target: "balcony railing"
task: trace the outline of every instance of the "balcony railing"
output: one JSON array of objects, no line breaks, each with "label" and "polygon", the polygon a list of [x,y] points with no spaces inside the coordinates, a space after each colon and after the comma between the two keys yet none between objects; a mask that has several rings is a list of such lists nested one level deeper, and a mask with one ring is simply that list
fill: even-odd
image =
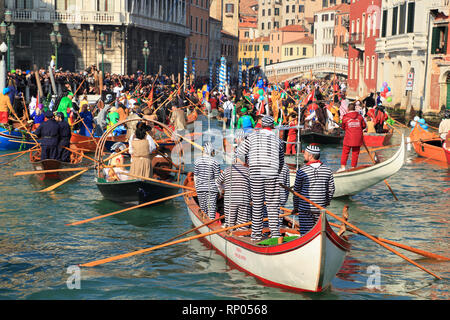
[{"label": "balcony railing", "polygon": [[364,34],[362,33],[352,33],[350,35],[348,43],[351,45],[360,45],[364,43]]}]

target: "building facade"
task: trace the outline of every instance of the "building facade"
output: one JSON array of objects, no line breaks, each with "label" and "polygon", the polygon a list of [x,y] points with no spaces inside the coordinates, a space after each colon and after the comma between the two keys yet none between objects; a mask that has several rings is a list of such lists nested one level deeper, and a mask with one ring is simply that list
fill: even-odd
[{"label": "building facade", "polygon": [[[145,60],[142,50],[144,41],[148,41],[150,52],[148,60],[148,72],[157,73],[161,65],[162,72],[167,74],[183,72],[183,59],[185,54],[186,40],[190,33],[186,25],[186,1],[154,0],[149,1],[125,0],[100,0],[96,1],[80,0],[5,0],[5,8],[11,15],[11,21],[17,28],[11,51],[10,68],[32,69],[32,65],[48,66],[52,55],[57,53],[58,67],[71,71],[81,71],[92,65],[96,65],[108,72],[119,74],[133,73],[139,70],[144,70]],[[58,23],[58,31],[61,35],[61,43],[56,48],[51,42],[50,35],[55,29],[54,23]],[[103,50],[99,48],[99,41],[104,37]]]},{"label": "building facade", "polygon": [[272,31],[270,34],[270,64],[277,63],[282,61],[282,45],[286,43],[290,42],[304,38],[309,37],[309,33],[303,26],[299,25],[290,25]]},{"label": "building facade", "polygon": [[281,49],[281,62],[285,62],[287,61],[299,59],[310,58],[314,56],[313,43],[314,41],[312,37],[307,36],[299,39],[288,42],[282,44]]},{"label": "building facade", "polygon": [[270,53],[269,49],[270,45],[269,37],[259,37],[259,38],[240,40],[239,45],[239,60],[242,64],[243,70],[247,70],[247,66],[250,68],[258,66],[263,66],[269,64]]},{"label": "building facade", "polygon": [[190,69],[192,73],[192,63],[195,63],[195,75],[201,77],[208,76],[209,46],[209,33],[210,29],[209,18],[209,0],[193,0],[188,3],[187,8],[187,24],[190,29],[190,35],[186,40],[186,55],[190,64]]},{"label": "building facade", "polygon": [[[335,31],[336,26],[336,22],[341,16],[349,13],[349,5],[345,4],[342,4],[323,9],[316,12],[314,16],[314,52],[315,56],[332,56],[335,51],[336,44],[335,39],[336,34]],[[341,33],[345,32],[340,28]]]},{"label": "building facade", "polygon": [[381,0],[359,0],[353,3],[353,0],[350,9],[349,25],[350,27],[350,35],[348,53],[349,66],[347,95],[351,98],[364,97],[371,92],[376,92],[378,87],[377,83],[378,73],[378,56],[376,52],[376,41],[380,34],[381,6]]},{"label": "building facade", "polygon": [[[439,92],[438,102],[433,102],[430,95],[437,95],[437,88],[432,88],[432,83],[442,83],[437,87],[442,90],[447,80],[442,79],[448,72],[448,66],[445,61],[445,55],[432,53],[433,43],[433,29],[441,24],[437,19],[441,14],[448,16],[449,0],[412,0],[398,1],[389,0],[383,1],[380,38],[376,42],[376,51],[379,55],[377,88],[381,86],[384,81],[392,88],[392,102],[386,104],[393,107],[421,109],[425,112],[429,111],[438,112],[440,103],[444,102],[444,93]],[[443,36],[435,38],[437,43],[446,38]],[[443,73],[439,78],[437,74]],[[407,90],[409,86],[413,90]],[[437,66],[442,64],[442,68]],[[434,71],[433,66],[437,67]]]}]

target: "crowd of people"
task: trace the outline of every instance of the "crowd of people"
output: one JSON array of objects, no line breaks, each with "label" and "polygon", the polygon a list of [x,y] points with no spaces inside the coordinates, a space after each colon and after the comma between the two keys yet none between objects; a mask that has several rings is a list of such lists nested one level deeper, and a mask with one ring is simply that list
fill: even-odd
[{"label": "crowd of people", "polygon": [[[120,76],[106,73],[102,78],[95,66],[83,72],[75,73],[48,70],[28,71],[14,70],[8,74],[7,87],[0,94],[0,123],[5,126],[16,127],[31,131],[40,139],[42,160],[51,159],[70,161],[70,140],[72,132],[89,137],[98,137],[110,129],[113,136],[125,136],[132,160],[130,174],[152,178],[151,155],[157,147],[155,141],[162,131],[153,121],[169,126],[176,132],[186,129],[189,117],[198,111],[223,121],[223,127],[235,130],[234,163],[222,171],[210,143],[204,144],[202,156],[194,163],[194,176],[200,209],[211,219],[215,219],[219,194],[224,193],[225,224],[229,226],[251,221],[251,240],[258,241],[263,238],[263,218],[267,215],[271,237],[280,237],[280,209],[287,201],[288,193],[281,185],[289,186],[289,170],[284,157],[298,153],[298,130],[318,132],[334,135],[345,134],[339,172],[345,170],[350,151],[352,152],[351,168],[357,167],[360,148],[363,142],[363,133],[386,133],[389,116],[374,92],[365,98],[350,102],[346,97],[346,81],[301,80],[270,84],[262,77],[256,78],[253,84],[229,88],[214,88],[202,83],[186,86],[168,75],[145,75],[141,73]],[[333,171],[320,161],[320,147],[313,144],[304,149],[305,165],[297,169],[294,190],[324,207],[328,206],[334,193]],[[317,209],[299,198],[294,199],[294,212],[300,213],[300,234],[305,234],[313,227],[320,215]],[[119,154],[110,161],[113,166],[123,164],[123,158],[118,155],[125,149],[125,144],[115,144],[111,151]],[[120,170],[105,173],[121,180]],[[87,96],[100,95],[93,104]],[[121,125],[116,124],[126,120],[134,120]],[[24,121],[27,127],[20,126]]]}]

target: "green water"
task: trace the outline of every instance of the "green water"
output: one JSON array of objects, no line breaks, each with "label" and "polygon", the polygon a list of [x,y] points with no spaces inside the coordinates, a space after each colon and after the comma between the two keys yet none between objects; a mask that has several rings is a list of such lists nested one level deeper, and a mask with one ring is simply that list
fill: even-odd
[{"label": "green water", "polygon": [[[28,177],[13,177],[14,172],[32,169],[25,156],[7,166],[0,166],[0,299],[251,299],[449,299],[449,262],[439,262],[401,251],[418,263],[445,278],[439,281],[362,236],[350,235],[352,247],[341,270],[328,290],[322,293],[298,293],[266,286],[250,276],[228,265],[224,258],[197,240],[95,267],[81,269],[81,289],[68,289],[66,282],[70,275],[66,272],[69,266],[88,262],[157,245],[172,237],[192,228],[184,201],[178,199],[154,207],[136,210],[78,226],[64,225],[121,209],[120,205],[104,200],[94,183],[94,173],[90,171],[79,178],[49,193],[35,193],[45,185],[35,179]],[[405,165],[397,174],[388,180],[400,201],[396,202],[383,183],[350,198],[332,202],[330,210],[340,215],[345,204],[349,204],[350,222],[371,234],[449,257],[449,194],[442,191],[450,186],[450,173],[448,169],[426,161],[410,151]],[[340,157],[340,147],[323,149],[323,161],[336,171]],[[367,287],[368,267],[374,265],[380,268],[381,289]],[[389,157],[394,151],[386,151],[379,154]],[[397,143],[400,138],[394,136],[393,143]]]}]

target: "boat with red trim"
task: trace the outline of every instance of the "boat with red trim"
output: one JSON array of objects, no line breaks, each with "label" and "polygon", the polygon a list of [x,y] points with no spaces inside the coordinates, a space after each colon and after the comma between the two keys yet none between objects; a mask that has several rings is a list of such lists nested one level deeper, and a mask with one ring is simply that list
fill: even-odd
[{"label": "boat with red trim", "polygon": [[385,146],[389,144],[393,135],[393,131],[392,128],[389,132],[385,133],[364,133],[364,137],[363,135],[365,145],[368,147],[378,147]]},{"label": "boat with red trim", "polygon": [[415,151],[419,156],[435,160],[447,165],[450,166],[450,150],[443,147],[443,140],[436,134],[425,130],[418,124],[416,124],[409,136]]},{"label": "boat with red trim", "polygon": [[[343,264],[347,253],[350,249],[349,242],[336,234],[327,221],[325,213],[322,213],[316,225],[307,234],[300,236],[298,230],[282,227],[280,231],[284,235],[283,243],[263,245],[264,241],[258,243],[251,241],[249,237],[251,230],[236,230],[230,234],[224,232],[210,235],[204,238],[220,254],[239,269],[253,276],[268,285],[296,291],[304,291],[319,292],[328,288]],[[211,221],[200,209],[195,194],[184,195],[184,199],[192,222],[196,228]],[[223,224],[219,221],[198,229],[199,234],[221,229]],[[193,186],[193,176],[190,172],[184,183],[188,186]],[[270,231],[264,228],[263,233]]]}]

